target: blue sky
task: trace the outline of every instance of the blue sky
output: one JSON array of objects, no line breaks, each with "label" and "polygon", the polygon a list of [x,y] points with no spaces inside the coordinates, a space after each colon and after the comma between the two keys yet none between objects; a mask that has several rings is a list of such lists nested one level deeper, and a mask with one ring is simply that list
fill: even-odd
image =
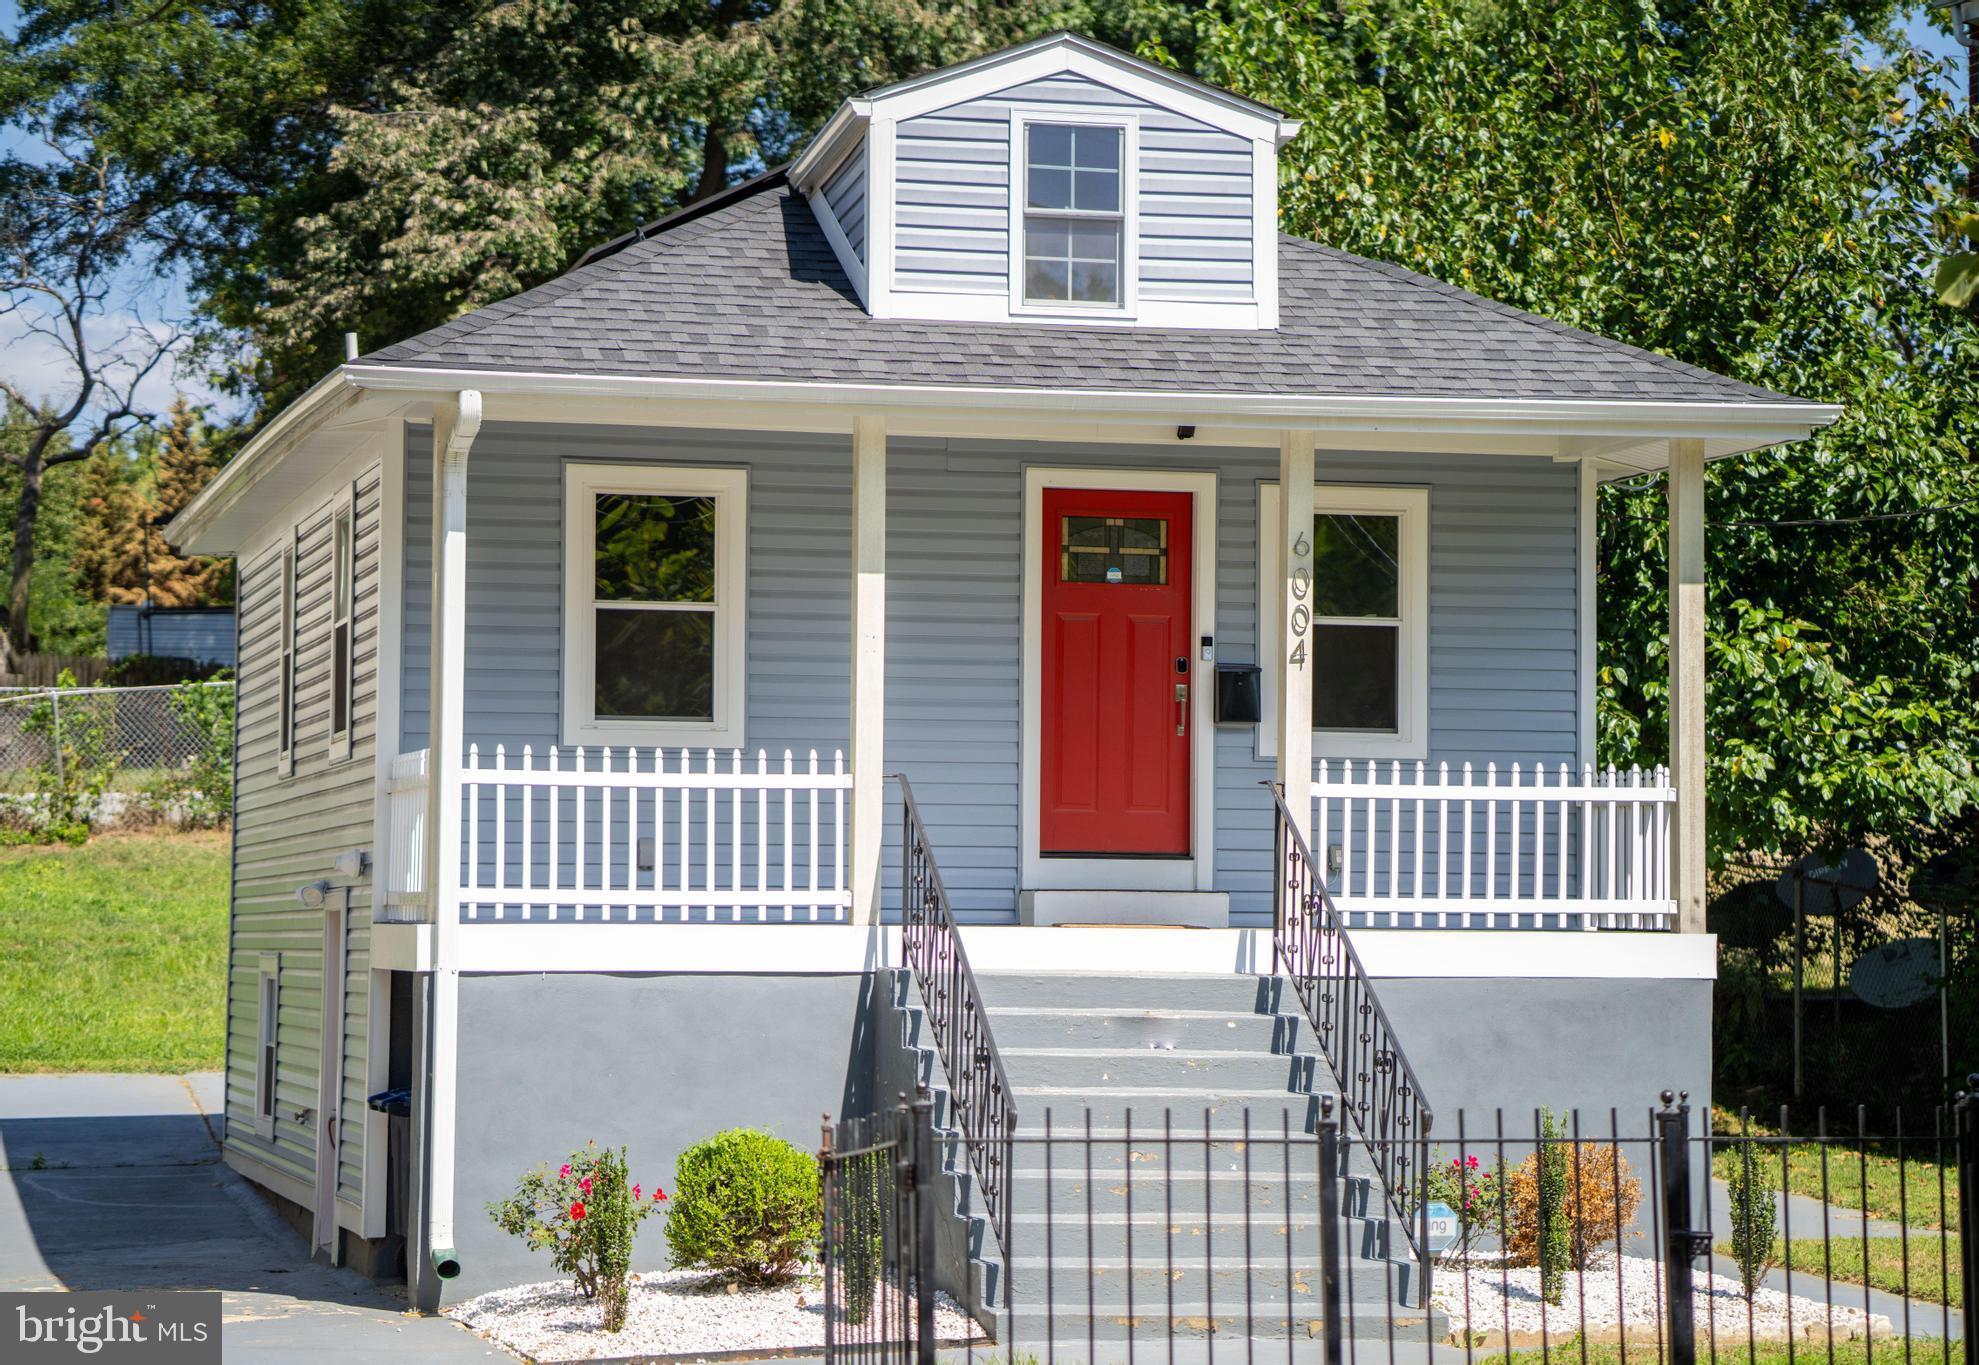
[{"label": "blue sky", "polygon": [[[130,271],[121,308],[126,318],[169,319],[185,317],[189,309],[182,280],[158,277],[147,271]],[[0,325],[0,350],[4,350],[13,377],[23,380],[32,388],[38,384],[59,386],[63,373],[57,356],[36,353],[32,342],[23,344],[19,334]],[[191,367],[181,366],[175,375],[159,374],[145,396],[162,407],[175,389],[212,404],[223,414],[230,408]],[[1949,35],[1933,27],[1921,8],[1913,12],[1906,28],[1913,43],[1941,57],[1963,57],[1962,50]],[[0,33],[13,34],[18,21],[17,0],[0,0]],[[0,125],[0,153],[26,148],[27,144],[16,127]]]}]

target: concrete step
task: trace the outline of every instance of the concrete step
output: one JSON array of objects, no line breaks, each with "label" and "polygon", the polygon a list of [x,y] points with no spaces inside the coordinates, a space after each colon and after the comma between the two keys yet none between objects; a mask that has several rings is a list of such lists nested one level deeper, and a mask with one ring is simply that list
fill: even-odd
[{"label": "concrete step", "polygon": [[1019,1135],[1044,1135],[1048,1118],[1053,1139],[1084,1138],[1089,1117],[1093,1138],[1123,1139],[1123,1124],[1131,1112],[1135,1131],[1159,1131],[1165,1115],[1178,1133],[1186,1127],[1218,1136],[1242,1135],[1247,1118],[1252,1133],[1279,1134],[1289,1125],[1293,1133],[1309,1131],[1318,1101],[1310,1095],[1291,1093],[1282,1086],[1242,1089],[1218,1087],[1122,1086],[1095,1089],[1089,1086],[1031,1086],[1012,1078]]},{"label": "concrete step", "polygon": [[[1316,1352],[1325,1332],[1318,1304],[1301,1299],[1290,1305],[1252,1302],[1248,1311],[1240,1296],[1234,1303],[1177,1297],[1171,1305],[1165,1293],[1152,1300],[1095,1299],[1090,1306],[1082,1293],[1076,1300],[1018,1304],[999,1320],[1010,1345],[1007,1359],[1123,1365],[1125,1354],[1103,1349],[1109,1343],[1212,1342],[1216,1359],[1240,1359],[1247,1342],[1309,1342]],[[1384,1305],[1344,1313],[1343,1337],[1369,1342],[1443,1340],[1449,1330],[1446,1316],[1398,1306],[1390,1310]],[[1261,1352],[1250,1358],[1270,1361],[1276,1355]]]},{"label": "concrete step", "polygon": [[1170,1048],[1178,1050],[1231,1050],[1290,1053],[1311,1033],[1300,1020],[1290,1016],[1216,1010],[1128,1008],[1058,1008],[1023,1006],[989,1009],[991,1029],[999,1050],[1033,1047],[1094,1047],[1127,1050]]},{"label": "concrete step", "polygon": [[[1240,1240],[1214,1246],[1206,1259],[1198,1245],[1193,1256],[1182,1255],[1179,1246],[1172,1262],[1159,1250],[1147,1255],[1138,1247],[1131,1263],[1121,1256],[1075,1254],[1054,1245],[1048,1261],[1041,1245],[1030,1249],[1039,1254],[1029,1256],[1021,1246],[1011,1264],[1010,1288],[1016,1305],[1041,1305],[1049,1295],[1055,1302],[1082,1304],[1090,1291],[1098,1302],[1125,1302],[1130,1289],[1135,1302],[1152,1305],[1172,1291],[1177,1300],[1242,1304],[1247,1296],[1257,1305],[1291,1303],[1319,1313],[1320,1281],[1317,1253],[1294,1257],[1288,1268],[1283,1245],[1254,1244],[1248,1259]],[[1397,1267],[1384,1274],[1381,1266],[1357,1261],[1350,1284],[1343,1268],[1343,1302],[1352,1301],[1360,1310],[1376,1310],[1404,1294],[1405,1269]]]},{"label": "concrete step", "polygon": [[1175,975],[1105,975],[1081,973],[1037,973],[979,972],[975,976],[985,1004],[991,1011],[1019,1007],[1068,1009],[1101,1007],[1119,1011],[1150,1010],[1207,1010],[1233,1014],[1270,1013],[1278,994],[1272,978],[1233,974]]},{"label": "concrete step", "polygon": [[1220,1090],[1255,1091],[1310,1089],[1314,1058],[1280,1055],[1267,1050],[1180,1050],[1160,1048],[1133,1050],[1074,1047],[999,1047],[1005,1069],[1014,1087],[1104,1090],[1124,1088],[1189,1090],[1213,1087]]}]

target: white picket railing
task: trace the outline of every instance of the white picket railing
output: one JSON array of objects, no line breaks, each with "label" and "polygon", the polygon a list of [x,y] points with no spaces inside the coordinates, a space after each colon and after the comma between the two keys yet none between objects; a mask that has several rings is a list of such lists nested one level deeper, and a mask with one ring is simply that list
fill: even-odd
[{"label": "white picket railing", "polygon": [[1675,797],[1667,768],[1618,770],[1520,765],[1408,765],[1369,761],[1357,772],[1354,763],[1322,763],[1312,787],[1314,851],[1325,863],[1329,892],[1354,926],[1417,928],[1660,928],[1674,925],[1669,856],[1671,810]]},{"label": "white picket railing", "polygon": [[377,916],[380,922],[421,922],[426,919],[429,902],[425,863],[428,797],[428,749],[396,755],[389,766],[387,797],[387,844],[382,861],[384,879]]},{"label": "white picket railing", "polygon": [[492,753],[471,746],[462,776],[464,833],[461,899],[464,919],[510,921],[658,920],[843,921],[851,905],[846,873],[846,795],[852,783],[840,751],[823,764],[814,749],[802,763],[787,749],[778,765],[759,749],[750,765],[742,752],[613,748],[537,749],[496,746]]}]

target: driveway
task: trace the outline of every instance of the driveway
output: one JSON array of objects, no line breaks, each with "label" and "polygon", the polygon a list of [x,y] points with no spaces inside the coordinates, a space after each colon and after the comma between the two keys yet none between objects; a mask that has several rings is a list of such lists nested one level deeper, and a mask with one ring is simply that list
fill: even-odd
[{"label": "driveway", "polygon": [[0,1290],[219,1289],[223,1294],[225,1356],[242,1361],[502,1362],[513,1358],[450,1321],[408,1314],[401,1297],[356,1274],[311,1263],[304,1241],[255,1189],[221,1162],[218,1142],[220,1075],[202,1074],[185,1077],[118,1075],[0,1076]]}]

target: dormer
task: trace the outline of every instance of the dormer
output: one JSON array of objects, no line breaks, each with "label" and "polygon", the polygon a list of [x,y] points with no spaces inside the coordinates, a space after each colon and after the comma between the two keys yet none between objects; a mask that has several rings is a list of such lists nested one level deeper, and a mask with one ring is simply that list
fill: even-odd
[{"label": "dormer", "polygon": [[1075,35],[1062,33],[846,100],[791,169],[790,182],[805,196],[871,316],[966,321],[1256,330],[1277,327],[1277,152],[1300,127],[1271,108]]}]

